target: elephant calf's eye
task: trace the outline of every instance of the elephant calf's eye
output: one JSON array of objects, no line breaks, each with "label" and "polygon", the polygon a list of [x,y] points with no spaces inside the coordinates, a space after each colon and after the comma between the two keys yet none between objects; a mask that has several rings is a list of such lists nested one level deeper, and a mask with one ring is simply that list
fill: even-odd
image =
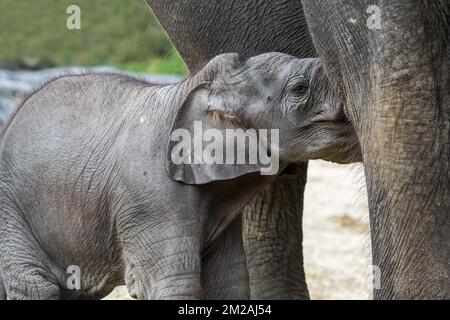
[{"label": "elephant calf's eye", "polygon": [[291,90],[292,93],[299,96],[306,94],[306,93],[308,89],[308,84],[306,83],[301,82],[294,85]]}]

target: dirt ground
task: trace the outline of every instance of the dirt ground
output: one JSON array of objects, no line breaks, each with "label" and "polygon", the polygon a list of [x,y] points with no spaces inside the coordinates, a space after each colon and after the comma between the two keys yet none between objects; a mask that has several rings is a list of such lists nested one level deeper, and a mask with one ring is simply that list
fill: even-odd
[{"label": "dirt ground", "polygon": [[363,170],[361,165],[339,165],[321,161],[311,161],[309,166],[307,187],[305,192],[304,233],[304,255],[307,281],[312,299],[370,299],[372,290],[371,265],[371,254],[367,200]]},{"label": "dirt ground", "polygon": [[[312,299],[370,299],[372,289],[370,247],[367,200],[362,169],[360,165],[339,165],[321,161],[310,161],[307,186],[305,196],[304,229],[304,250],[306,275],[309,288]],[[106,299],[125,299],[129,298],[125,287],[119,287]]]}]

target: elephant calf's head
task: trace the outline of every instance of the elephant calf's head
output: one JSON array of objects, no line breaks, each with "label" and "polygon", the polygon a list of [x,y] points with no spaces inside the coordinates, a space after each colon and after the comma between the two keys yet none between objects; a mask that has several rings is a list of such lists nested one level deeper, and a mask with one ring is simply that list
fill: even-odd
[{"label": "elephant calf's head", "polygon": [[[193,148],[187,151],[173,143],[169,143],[169,156],[184,154],[184,161],[168,164],[169,172],[174,179],[190,183],[203,183],[232,178],[257,170],[260,165],[257,160],[251,163],[251,129],[261,140],[261,132],[277,131],[278,142],[268,138],[256,146],[272,147],[270,152],[275,149],[282,165],[314,159],[323,159],[340,162],[348,162],[359,158],[359,149],[353,129],[345,117],[343,110],[343,101],[332,89],[321,65],[319,59],[300,59],[281,53],[267,53],[244,60],[236,54],[224,54],[217,57],[207,64],[192,80],[198,82],[197,86],[190,92],[180,107],[171,132],[179,128],[188,128],[191,133],[195,130],[195,122],[198,129],[209,131],[205,136],[192,139]],[[247,139],[247,149],[243,157],[250,162],[245,164],[227,163],[229,152],[233,153],[230,158],[239,159],[239,148],[227,148],[230,142],[228,136],[230,129],[241,131],[243,139]],[[205,149],[204,141],[217,141],[222,132],[220,143],[207,150],[209,155],[207,163],[202,162]],[[216,148],[221,142],[224,148]],[[231,142],[239,140],[239,136]],[[184,134],[177,134],[178,138]]]}]

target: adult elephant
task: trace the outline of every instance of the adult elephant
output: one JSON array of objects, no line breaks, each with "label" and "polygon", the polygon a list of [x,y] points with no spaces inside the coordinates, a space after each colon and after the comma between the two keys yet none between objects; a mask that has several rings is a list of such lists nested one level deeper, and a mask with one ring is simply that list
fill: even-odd
[{"label": "adult elephant", "polygon": [[[375,8],[371,0],[327,1],[303,0],[307,21],[317,50],[326,67],[328,76],[347,99],[347,113],[356,128],[362,148],[369,200],[373,261],[381,270],[381,287],[374,292],[374,298],[450,298],[450,179],[449,172],[450,90],[449,69],[450,5],[448,0],[400,0],[396,1],[378,0]],[[299,55],[313,53],[299,0],[273,1],[209,1],[203,0],[181,1],[150,1],[162,23],[191,67],[220,51],[244,51],[248,53],[277,50]],[[287,238],[272,236],[259,246],[260,257],[269,256],[264,248],[273,248]],[[279,190],[289,191],[292,185],[302,192],[302,179],[292,179]],[[264,221],[274,212],[253,210],[253,214]],[[260,196],[256,202],[276,201],[275,192],[269,197]],[[261,272],[250,275],[256,279],[265,273],[265,268],[258,267]],[[382,19],[369,28],[368,19],[378,18]],[[247,246],[247,252],[258,252],[258,246]],[[297,220],[286,221],[297,227],[301,216],[297,215]],[[294,248],[300,240],[289,233],[289,239],[294,239]],[[271,283],[269,276],[258,279],[263,283]],[[289,202],[298,211],[294,199],[291,195]],[[272,267],[280,261],[274,260],[266,263]],[[256,233],[249,232],[245,238],[252,238]],[[248,269],[254,268],[250,260]],[[281,220],[279,224],[287,228]]]},{"label": "adult elephant", "polygon": [[305,13],[315,46],[331,80],[346,98],[347,112],[358,134],[363,154],[369,202],[373,258],[373,263],[378,266],[381,273],[381,288],[375,291],[374,297],[382,299],[427,298],[450,298],[450,81],[450,0],[376,0],[377,7],[372,6],[374,0],[330,1],[303,0]]},{"label": "adult elephant", "polygon": [[[219,1],[197,0],[147,0],[163,27],[191,70],[195,71],[216,55],[226,52],[237,52],[243,55],[251,56],[270,51],[284,52],[300,57],[312,57],[316,55],[306,24],[300,1],[277,0],[273,1],[257,0],[252,1],[230,0]],[[244,241],[249,275],[251,299],[308,299],[309,295],[304,275],[302,247],[302,230],[303,196],[306,181],[307,163],[301,165],[288,167],[275,182],[252,200],[244,210],[243,214],[244,224]]]}]

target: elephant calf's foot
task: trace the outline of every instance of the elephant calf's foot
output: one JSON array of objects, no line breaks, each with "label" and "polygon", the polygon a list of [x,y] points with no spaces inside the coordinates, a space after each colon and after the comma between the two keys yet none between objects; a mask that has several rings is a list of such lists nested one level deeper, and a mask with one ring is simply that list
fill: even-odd
[{"label": "elephant calf's foot", "polygon": [[134,273],[134,264],[132,264],[130,263],[127,267],[127,269],[125,275],[125,283],[129,294],[132,298],[136,299],[138,298],[137,291],[136,281]]},{"label": "elephant calf's foot", "polygon": [[[195,252],[187,251],[168,254],[155,260],[153,257],[149,258],[145,258],[145,252],[139,251],[139,257],[134,256],[128,258],[125,276],[126,285],[130,295],[134,298],[155,300],[166,299],[196,299],[201,298],[202,293],[200,275],[200,256],[197,250]],[[171,250],[178,248],[181,246],[172,245]]]},{"label": "elephant calf's foot", "polygon": [[0,274],[0,300],[6,300],[7,298],[6,294],[6,290],[5,286],[1,273]]},{"label": "elephant calf's foot", "polygon": [[200,273],[186,273],[174,275],[168,275],[161,278],[156,281],[148,274],[143,275],[137,268],[131,268],[127,270],[126,279],[126,286],[131,297],[138,299],[153,299],[158,300],[171,299],[196,299],[201,298],[200,277]]}]

